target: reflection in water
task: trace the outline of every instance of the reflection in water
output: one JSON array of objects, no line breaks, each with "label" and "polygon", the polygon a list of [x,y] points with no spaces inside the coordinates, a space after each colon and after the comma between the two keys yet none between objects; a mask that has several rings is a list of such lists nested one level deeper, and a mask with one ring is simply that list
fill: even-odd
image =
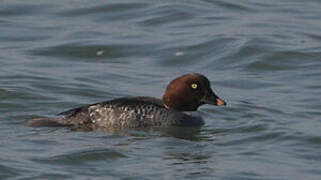
[{"label": "reflection in water", "polygon": [[163,135],[177,138],[182,139],[194,141],[200,141],[201,139],[200,135],[201,129],[201,127],[167,127],[158,129],[162,131]]},{"label": "reflection in water", "polygon": [[[194,141],[200,141],[201,139],[200,132],[201,134],[201,127],[183,127],[173,126],[170,126],[166,127],[159,127],[137,128],[133,128],[135,129],[130,128],[108,127],[102,127],[96,128],[94,129],[95,131],[111,133],[112,134],[125,136],[144,137],[172,137]],[[92,128],[88,127],[70,127],[70,130],[75,131],[93,131],[93,130]]]},{"label": "reflection in water", "polygon": [[40,163],[48,164],[53,164],[70,165],[76,164],[78,165],[82,164],[86,164],[90,162],[96,162],[103,161],[112,160],[120,158],[124,158],[127,156],[123,154],[110,149],[103,149],[85,150],[79,151],[75,151],[67,153],[65,152],[66,153],[60,155],[56,155],[49,157],[34,158],[31,160]]},{"label": "reflection in water", "polygon": [[[182,136],[183,138],[172,143],[167,144],[164,150],[164,155],[162,159],[167,163],[168,168],[175,170],[175,174],[188,175],[194,175],[197,177],[209,176],[212,177],[212,174],[215,170],[216,165],[215,156],[215,151],[212,149],[209,150],[208,147],[214,148],[210,141],[202,141],[200,134],[200,129],[194,129],[194,134],[184,134],[189,130],[185,129],[177,130],[174,136],[181,138]],[[186,141],[187,138],[193,141]],[[172,134],[175,130],[173,128]],[[196,140],[199,143],[195,143]]]}]

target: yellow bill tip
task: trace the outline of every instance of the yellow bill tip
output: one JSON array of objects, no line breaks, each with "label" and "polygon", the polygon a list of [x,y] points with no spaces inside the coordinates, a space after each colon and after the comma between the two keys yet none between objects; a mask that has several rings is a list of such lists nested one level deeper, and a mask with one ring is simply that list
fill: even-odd
[{"label": "yellow bill tip", "polygon": [[224,101],[220,99],[216,99],[217,105],[220,106],[226,105],[226,101],[225,103]]}]

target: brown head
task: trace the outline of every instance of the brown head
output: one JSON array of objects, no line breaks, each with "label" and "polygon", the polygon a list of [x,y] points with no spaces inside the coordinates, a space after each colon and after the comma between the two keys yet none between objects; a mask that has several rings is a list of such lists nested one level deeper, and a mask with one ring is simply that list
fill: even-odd
[{"label": "brown head", "polygon": [[210,87],[210,83],[208,79],[204,76],[200,74],[185,74],[171,81],[166,90],[164,96],[163,94],[162,100],[165,105],[168,109],[174,109],[182,111],[196,111],[198,107],[204,104],[208,104],[222,106],[227,104],[217,96]]}]

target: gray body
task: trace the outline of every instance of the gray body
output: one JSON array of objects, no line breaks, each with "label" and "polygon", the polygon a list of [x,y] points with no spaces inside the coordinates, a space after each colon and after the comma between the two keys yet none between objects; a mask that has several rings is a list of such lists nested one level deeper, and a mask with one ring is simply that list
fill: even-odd
[{"label": "gray body", "polygon": [[[139,127],[162,126],[192,126],[203,125],[204,121],[199,117],[194,117],[177,110],[166,108],[160,99],[149,97],[127,97],[85,106],[73,109],[60,113],[64,117],[58,118],[51,118],[46,121],[43,118],[35,119],[32,124],[32,120],[29,125],[37,126],[36,123],[47,122],[46,127],[48,123],[52,123],[52,125],[65,126],[87,127],[92,128],[102,128],[106,127],[111,128],[111,127],[118,128],[135,128]],[[43,126],[40,123],[39,126]]]}]

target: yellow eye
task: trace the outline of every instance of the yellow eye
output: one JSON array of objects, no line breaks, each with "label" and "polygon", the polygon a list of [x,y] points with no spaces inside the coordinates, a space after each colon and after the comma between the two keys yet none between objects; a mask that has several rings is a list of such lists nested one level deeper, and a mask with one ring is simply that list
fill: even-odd
[{"label": "yellow eye", "polygon": [[197,87],[198,87],[196,83],[192,83],[194,84],[191,84],[191,86],[193,89],[197,89]]}]

